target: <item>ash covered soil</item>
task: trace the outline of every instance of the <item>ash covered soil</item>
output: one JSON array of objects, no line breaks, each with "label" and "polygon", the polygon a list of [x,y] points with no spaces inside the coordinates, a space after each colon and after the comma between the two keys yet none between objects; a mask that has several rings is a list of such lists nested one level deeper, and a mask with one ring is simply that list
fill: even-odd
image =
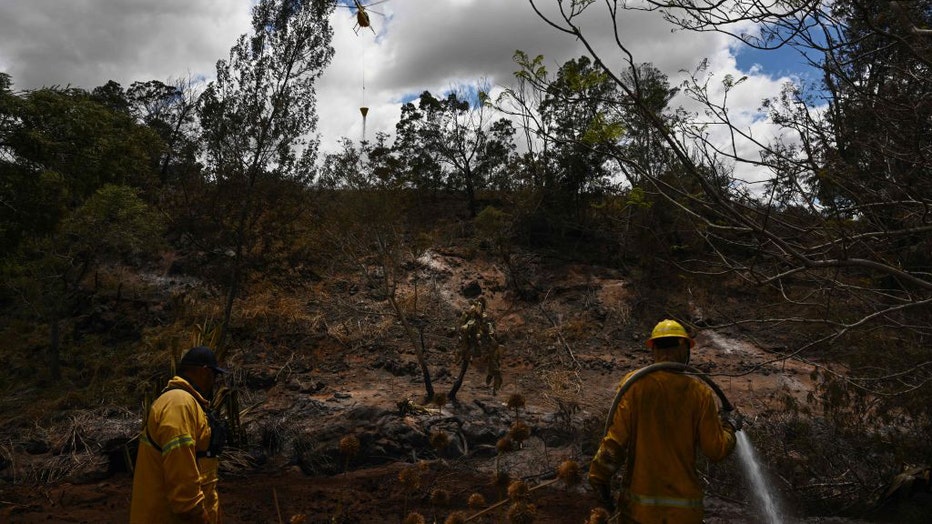
[{"label": "ash covered soil", "polygon": [[[642,328],[660,319],[634,319],[636,294],[622,273],[586,266],[535,267],[537,294],[519,299],[506,286],[504,274],[493,264],[430,251],[417,261],[418,293],[410,280],[402,292],[431,322],[422,325],[434,391],[448,392],[456,376],[457,319],[478,289],[501,342],[503,386],[493,393],[482,370],[471,366],[455,402],[439,406],[426,402],[424,382],[412,347],[385,301],[358,280],[323,281],[306,291],[308,323],[294,333],[272,333],[261,343],[234,350],[228,359],[240,398],[249,447],[226,452],[222,458],[220,494],[225,523],[280,522],[398,522],[414,510],[431,522],[442,522],[454,511],[477,512],[466,507],[469,496],[479,492],[488,506],[504,498],[504,491],[490,482],[497,470],[535,486],[550,482],[561,462],[576,461],[584,471],[596,447],[619,379],[628,371],[650,363]],[[118,443],[124,443],[131,454],[141,414],[119,408],[103,408],[65,416],[44,442],[35,436],[6,435],[0,514],[0,522],[128,522],[132,482]],[[710,374],[732,403],[747,417],[748,432],[782,418],[788,398],[802,404],[815,389],[809,364],[776,358],[736,332],[700,328],[691,364]],[[706,486],[706,522],[761,522],[735,456],[719,464],[702,464],[701,477]],[[584,523],[597,502],[585,482],[571,486],[556,481],[531,492],[537,523]],[[805,455],[768,441],[764,467],[808,475]],[[530,427],[530,438],[501,454],[496,445],[518,419]],[[850,519],[807,516],[787,503],[784,516],[788,522],[857,522]],[[787,492],[810,479],[773,475],[775,493]],[[359,452],[350,457],[340,452],[340,440],[350,434],[359,440]],[[509,504],[475,521],[503,522]],[[525,408],[511,410],[505,403],[513,393],[525,398]],[[698,304],[683,312],[695,319],[704,317]],[[437,447],[431,435],[445,434],[446,445]],[[405,486],[400,478],[406,475],[418,480]]]}]

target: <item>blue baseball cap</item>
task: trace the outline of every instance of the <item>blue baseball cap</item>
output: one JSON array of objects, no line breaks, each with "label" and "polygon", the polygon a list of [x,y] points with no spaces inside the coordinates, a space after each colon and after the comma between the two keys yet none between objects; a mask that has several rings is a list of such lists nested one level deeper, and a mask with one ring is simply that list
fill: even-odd
[{"label": "blue baseball cap", "polygon": [[187,351],[180,361],[180,365],[184,366],[207,367],[211,369],[216,373],[227,374],[228,370],[220,367],[212,350],[205,346],[197,346]]}]

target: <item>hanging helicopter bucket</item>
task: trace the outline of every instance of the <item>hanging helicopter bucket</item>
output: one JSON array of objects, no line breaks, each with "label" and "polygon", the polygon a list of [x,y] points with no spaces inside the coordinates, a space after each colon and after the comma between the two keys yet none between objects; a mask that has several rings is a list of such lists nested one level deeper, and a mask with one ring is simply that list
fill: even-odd
[{"label": "hanging helicopter bucket", "polygon": [[360,107],[360,112],[362,116],[362,141],[365,141],[366,135],[366,119],[369,108],[364,106],[365,107]]}]

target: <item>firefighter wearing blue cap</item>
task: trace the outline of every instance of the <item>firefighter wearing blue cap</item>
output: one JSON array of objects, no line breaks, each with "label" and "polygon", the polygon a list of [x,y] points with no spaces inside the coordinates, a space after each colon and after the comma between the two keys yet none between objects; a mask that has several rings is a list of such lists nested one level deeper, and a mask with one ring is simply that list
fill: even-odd
[{"label": "firefighter wearing blue cap", "polygon": [[202,345],[187,351],[179,363],[177,375],[171,378],[162,393],[153,403],[141,434],[135,469],[130,517],[130,524],[182,523],[215,524],[221,521],[217,486],[218,457],[225,439],[225,432],[222,426],[208,410],[218,375],[228,373],[217,362],[214,352]]}]

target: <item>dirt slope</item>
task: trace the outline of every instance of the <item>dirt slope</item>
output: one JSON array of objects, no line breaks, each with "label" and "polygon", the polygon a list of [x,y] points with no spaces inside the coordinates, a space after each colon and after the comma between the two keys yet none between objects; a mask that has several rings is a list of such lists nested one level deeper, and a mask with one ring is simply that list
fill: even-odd
[{"label": "dirt slope", "polygon": [[[314,522],[400,522],[405,512],[416,511],[440,522],[453,511],[465,511],[469,495],[480,492],[489,505],[503,496],[489,481],[497,470],[535,486],[552,478],[562,461],[575,460],[585,469],[592,454],[618,381],[627,371],[650,363],[637,326],[656,320],[631,318],[632,296],[627,279],[615,271],[583,266],[534,267],[540,284],[536,300],[521,300],[508,291],[502,271],[492,262],[428,252],[418,262],[419,299],[435,323],[425,330],[434,388],[446,392],[455,378],[456,319],[470,301],[465,295],[480,288],[503,345],[503,389],[493,394],[479,369],[470,369],[456,405],[424,405],[424,387],[411,348],[381,297],[367,294],[364,282],[322,283],[316,292],[327,300],[311,300],[308,306],[325,321],[306,334],[307,346],[267,344],[238,351],[231,359],[234,384],[243,394],[241,404],[256,406],[245,418],[253,447],[227,454],[222,471],[221,491],[226,523],[309,521]],[[0,522],[127,522],[132,481],[130,473],[113,473],[106,460],[89,460],[103,446],[91,436],[100,429],[84,432],[88,445],[29,454],[10,440],[13,461],[6,473],[29,462],[71,460],[70,474],[46,483],[14,482],[10,475],[0,486]],[[699,331],[692,364],[711,374],[730,400],[748,416],[750,425],[779,411],[787,394],[802,402],[813,389],[807,366],[791,361],[774,361],[771,355],[730,333]],[[708,522],[758,522],[734,458],[722,464],[704,467],[703,478],[708,484]],[[559,482],[531,493],[539,523],[584,522],[596,502],[584,484],[568,487]],[[496,445],[517,419],[531,427],[530,438],[507,453],[497,454]],[[95,417],[98,427],[124,426],[123,435],[130,438],[139,422],[137,415],[110,411]],[[339,453],[339,440],[349,434],[360,439],[360,453],[349,458]],[[419,486],[405,489],[398,477],[404,470],[418,471]],[[504,404],[514,392],[526,398],[526,406],[516,412]],[[450,443],[440,448],[432,445],[432,434],[443,432]],[[449,504],[435,504],[437,489],[448,491]],[[351,322],[345,310],[365,311],[362,321]],[[410,300],[414,283],[401,292]]]}]

